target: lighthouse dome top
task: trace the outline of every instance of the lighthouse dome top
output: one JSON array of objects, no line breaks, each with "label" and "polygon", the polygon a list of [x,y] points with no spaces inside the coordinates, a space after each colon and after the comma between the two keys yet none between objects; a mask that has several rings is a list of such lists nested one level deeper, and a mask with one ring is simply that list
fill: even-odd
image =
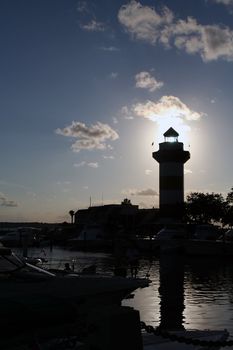
[{"label": "lighthouse dome top", "polygon": [[165,139],[165,142],[178,142],[178,136],[179,136],[178,132],[171,127],[163,134]]}]

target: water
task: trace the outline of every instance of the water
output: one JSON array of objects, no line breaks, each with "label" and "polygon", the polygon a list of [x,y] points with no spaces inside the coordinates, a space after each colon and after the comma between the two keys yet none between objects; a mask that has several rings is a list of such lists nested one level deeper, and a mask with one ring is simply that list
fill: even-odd
[{"label": "water", "polygon": [[[145,277],[148,270],[152,281],[151,285],[147,288],[137,290],[133,299],[128,299],[123,301],[123,305],[131,306],[140,311],[141,320],[156,327],[160,324],[170,327],[180,327],[196,329],[228,329],[233,340],[233,261],[208,258],[195,258],[185,259],[181,257],[173,256],[166,256],[160,260],[155,258],[151,263],[148,259],[141,259],[140,264],[139,277]],[[109,254],[72,251],[56,248],[51,252],[47,247],[43,250],[39,249],[33,249],[29,250],[29,256],[45,256],[48,260],[49,267],[63,267],[65,262],[69,262],[74,265],[76,271],[80,271],[85,267],[94,263],[97,267],[97,273],[113,274],[114,264],[114,258]]]}]

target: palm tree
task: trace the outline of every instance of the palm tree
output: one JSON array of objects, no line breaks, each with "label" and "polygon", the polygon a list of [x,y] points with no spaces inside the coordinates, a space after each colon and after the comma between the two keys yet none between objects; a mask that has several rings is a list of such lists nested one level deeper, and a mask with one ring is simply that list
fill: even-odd
[{"label": "palm tree", "polygon": [[69,213],[69,214],[71,217],[71,224],[75,223],[74,222],[75,211],[74,210],[70,210]]}]

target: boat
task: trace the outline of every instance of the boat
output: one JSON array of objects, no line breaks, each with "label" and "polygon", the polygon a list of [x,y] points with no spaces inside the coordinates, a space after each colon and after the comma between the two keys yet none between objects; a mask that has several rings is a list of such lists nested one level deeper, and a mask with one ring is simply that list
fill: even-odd
[{"label": "boat", "polygon": [[173,252],[179,253],[184,252],[186,242],[188,237],[187,233],[186,226],[181,224],[170,224],[168,225],[167,225],[158,232],[154,237],[155,240],[159,246],[159,249],[160,253],[175,253]]},{"label": "boat", "polygon": [[233,255],[233,242],[230,240],[221,238],[221,232],[216,226],[212,225],[197,225],[195,230],[192,236],[187,241],[185,245],[185,253],[189,256],[218,256],[227,257]]},{"label": "boat", "polygon": [[11,249],[0,245],[0,306],[1,312],[0,325],[1,331],[0,344],[0,348],[5,348],[2,342],[22,338],[27,339],[32,332],[53,332],[56,327],[58,333],[61,332],[61,324],[63,330],[67,331],[67,327],[63,327],[65,323],[75,328],[76,333],[79,326],[83,324],[90,314],[95,306],[106,307],[106,305],[115,305],[119,306],[124,298],[138,288],[143,288],[149,285],[149,279],[126,278],[114,276],[107,276],[96,274],[77,274],[72,271],[70,273],[60,274],[53,273],[31,264],[22,259],[13,253]]},{"label": "boat", "polygon": [[112,249],[113,244],[111,239],[105,237],[104,231],[100,225],[92,224],[88,224],[83,228],[77,237],[72,238],[67,241],[67,245],[72,249],[79,250],[88,250],[90,251]]},{"label": "boat", "polygon": [[[19,350],[19,344],[25,349],[24,343],[27,349],[84,349],[86,342],[93,346],[102,344],[108,346],[103,348],[119,349],[120,344],[122,349],[133,350],[137,349],[144,350],[181,349],[188,350],[191,346],[157,335],[142,333],[142,347],[141,344],[138,311],[125,307],[120,311],[119,306],[122,299],[129,293],[138,288],[143,288],[149,286],[149,281],[145,279],[137,279],[118,277],[108,277],[96,274],[90,275],[83,274],[79,275],[74,273],[56,274],[32,265],[24,261],[12,252],[11,248],[6,248],[0,245],[0,303],[1,313],[0,324],[1,330],[0,345],[1,349]],[[184,331],[171,334],[184,338],[215,340],[224,341],[229,334],[225,331],[210,331],[206,330],[196,332]],[[88,335],[82,335],[83,329],[88,331]],[[96,321],[93,327],[93,320]],[[116,335],[116,339],[111,336]]]},{"label": "boat", "polygon": [[197,225],[193,233],[190,232],[190,228],[186,225],[178,224],[169,224],[159,231],[154,237],[154,238],[159,246],[159,252],[162,254],[166,254],[175,253],[184,254],[188,256],[214,256],[229,257],[233,256],[233,241],[231,238],[232,234],[229,230],[225,235],[221,236],[220,230],[212,225]]},{"label": "boat", "polygon": [[215,241],[219,238],[220,234],[219,230],[216,226],[208,224],[204,224],[200,225],[196,225],[196,226],[192,239],[198,240],[202,240]]},{"label": "boat", "polygon": [[38,235],[39,234],[41,230],[37,228],[33,227],[19,227],[12,229],[2,230],[0,236],[0,242],[4,245],[10,247],[24,246],[25,245],[29,246],[33,246],[37,244],[39,240]]}]

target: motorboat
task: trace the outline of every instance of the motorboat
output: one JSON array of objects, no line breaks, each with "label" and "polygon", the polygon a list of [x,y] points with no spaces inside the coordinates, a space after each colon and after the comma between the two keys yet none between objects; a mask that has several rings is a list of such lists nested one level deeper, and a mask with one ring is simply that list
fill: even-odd
[{"label": "motorboat", "polygon": [[225,257],[233,255],[233,242],[227,240],[221,239],[221,231],[218,227],[208,224],[203,225],[196,225],[195,231],[191,236],[189,240],[187,240],[185,247],[185,251],[187,255],[192,256],[221,256]]},{"label": "motorboat", "polygon": [[167,225],[163,228],[156,234],[154,238],[157,243],[158,243],[159,247],[160,253],[183,252],[184,252],[185,244],[187,240],[187,233],[186,226],[181,224],[171,224]]},{"label": "motorboat", "polygon": [[33,331],[40,329],[45,329],[66,323],[78,324],[84,322],[87,316],[96,305],[99,307],[107,305],[120,305],[122,300],[128,295],[138,288],[143,288],[149,285],[149,279],[126,278],[114,276],[105,276],[97,274],[77,274],[72,271],[63,275],[50,272],[37,266],[30,264],[13,253],[11,249],[0,245],[0,302],[1,316],[0,320],[1,336],[0,342],[10,335],[19,336],[24,333],[28,334]]},{"label": "motorboat", "polygon": [[205,224],[201,225],[197,225],[194,233],[192,238],[196,240],[209,240],[214,241],[218,239],[220,235],[219,231],[217,227],[209,224]]},{"label": "motorboat", "polygon": [[175,253],[180,253],[184,254],[188,256],[217,256],[228,257],[233,255],[233,242],[230,238],[231,232],[226,233],[224,237],[220,239],[220,230],[212,225],[197,225],[193,233],[191,232],[193,228],[186,225],[178,224],[171,224],[166,226],[157,233],[154,239],[155,239],[159,246],[159,250],[161,254],[168,253],[166,254]]},{"label": "motorboat", "polygon": [[112,249],[112,240],[106,237],[104,233],[103,229],[100,225],[92,224],[88,224],[83,228],[77,237],[70,238],[67,242],[68,246],[72,249],[83,250],[101,250]]}]

